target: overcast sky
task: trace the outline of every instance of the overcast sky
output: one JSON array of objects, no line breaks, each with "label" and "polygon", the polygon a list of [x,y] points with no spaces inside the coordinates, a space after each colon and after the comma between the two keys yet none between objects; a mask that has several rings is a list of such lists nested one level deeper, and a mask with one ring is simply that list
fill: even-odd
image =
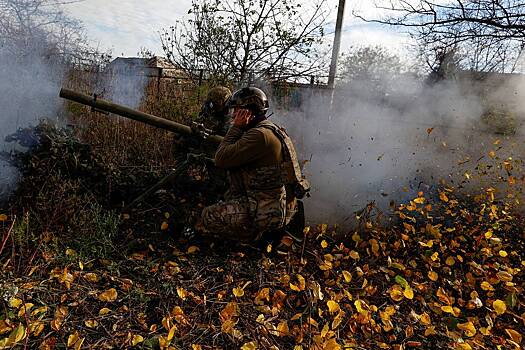
[{"label": "overcast sky", "polygon": [[[159,31],[170,26],[178,19],[183,18],[190,7],[191,0],[121,0],[117,1],[101,0],[85,0],[81,2],[68,5],[66,11],[84,23],[88,37],[102,50],[111,49],[114,56],[136,56],[142,46],[162,56],[162,51],[159,39]],[[408,40],[403,34],[397,33],[390,28],[362,22],[352,16],[352,10],[358,10],[370,17],[379,14],[369,0],[347,0],[344,30],[342,41],[342,53],[352,45],[380,44],[393,49],[402,51]],[[333,8],[332,22],[335,23],[338,0],[327,0]]]}]

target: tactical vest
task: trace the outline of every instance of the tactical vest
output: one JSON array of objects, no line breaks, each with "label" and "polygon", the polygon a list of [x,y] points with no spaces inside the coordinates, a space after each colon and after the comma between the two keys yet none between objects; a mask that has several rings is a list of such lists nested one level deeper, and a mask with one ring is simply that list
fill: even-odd
[{"label": "tactical vest", "polygon": [[300,166],[295,148],[291,139],[286,132],[285,129],[280,127],[269,121],[265,120],[258,124],[257,127],[263,127],[272,130],[281,142],[283,153],[283,162],[281,165],[281,175],[283,183],[287,188],[287,196],[289,197],[293,196],[294,198],[301,199],[310,192],[310,184],[303,175]]},{"label": "tactical vest", "polygon": [[[257,168],[246,167],[230,173],[230,179],[236,178],[242,182],[242,191],[247,196],[250,206],[250,211],[254,221],[254,228],[261,234],[265,231],[280,229],[289,223],[296,211],[298,198],[302,198],[309,190],[309,184],[302,174],[293,143],[285,131],[269,121],[263,121],[257,124],[255,128],[265,128],[271,130],[276,137],[281,141],[283,160],[281,164],[273,166],[255,167]],[[235,184],[236,180],[231,183]]]}]

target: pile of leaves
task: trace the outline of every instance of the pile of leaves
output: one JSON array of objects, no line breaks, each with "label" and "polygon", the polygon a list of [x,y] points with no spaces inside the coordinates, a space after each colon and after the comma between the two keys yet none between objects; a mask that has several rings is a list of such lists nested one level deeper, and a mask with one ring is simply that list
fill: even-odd
[{"label": "pile of leaves", "polygon": [[[442,182],[433,193],[418,192],[386,216],[371,205],[356,216],[357,228],[344,234],[335,227],[323,224],[306,228],[304,245],[290,248],[287,255],[277,254],[271,243],[251,246],[200,238],[186,238],[173,228],[178,225],[178,206],[186,202],[185,198],[171,196],[171,204],[137,210],[129,215],[119,215],[104,204],[91,205],[108,194],[94,185],[80,201],[91,208],[82,220],[85,207],[78,206],[66,215],[82,224],[66,221],[63,228],[56,224],[51,231],[35,223],[35,211],[0,212],[0,348],[81,349],[127,348],[148,349],[372,349],[521,349],[525,332],[525,301],[523,297],[525,261],[524,220],[521,216],[517,186],[524,181],[518,174],[518,162],[489,155],[493,167],[481,166],[464,175],[468,181],[492,168],[496,170],[494,186],[481,187],[471,195]],[[19,256],[17,248],[29,231],[34,233],[32,254]],[[27,193],[24,202],[36,200]],[[60,159],[69,159],[62,152]]]}]

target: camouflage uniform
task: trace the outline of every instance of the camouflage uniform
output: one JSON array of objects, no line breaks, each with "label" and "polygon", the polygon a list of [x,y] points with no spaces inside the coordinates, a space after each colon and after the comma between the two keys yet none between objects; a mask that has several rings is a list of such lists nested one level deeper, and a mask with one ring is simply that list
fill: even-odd
[{"label": "camouflage uniform", "polygon": [[[174,142],[174,152],[178,165],[186,168],[173,185],[178,196],[188,200],[188,206],[194,210],[185,209],[185,224],[192,227],[200,215],[200,210],[195,202],[206,204],[212,203],[222,198],[227,188],[227,176],[225,170],[215,167],[212,162],[207,162],[204,158],[200,159],[198,155],[212,155],[216,149],[216,145],[208,142],[204,139],[199,137],[182,135],[176,135]],[[226,87],[218,86],[209,90],[200,112],[195,122],[201,124],[214,134],[224,136],[230,125],[230,118],[227,114],[226,103],[232,92]],[[188,154],[192,154],[197,157],[188,160]]]},{"label": "camouflage uniform", "polygon": [[[215,157],[216,166],[229,169],[230,188],[225,202],[220,202],[204,209],[202,216],[202,221],[205,229],[226,238],[238,240],[250,241],[259,238],[264,232],[281,229],[288,223],[295,212],[297,202],[292,188],[287,188],[286,172],[290,170],[289,164],[295,165],[300,172],[292,142],[283,130],[268,120],[264,120],[245,132],[236,126],[231,127],[220,146]],[[291,160],[289,150],[290,146],[293,154]]]}]

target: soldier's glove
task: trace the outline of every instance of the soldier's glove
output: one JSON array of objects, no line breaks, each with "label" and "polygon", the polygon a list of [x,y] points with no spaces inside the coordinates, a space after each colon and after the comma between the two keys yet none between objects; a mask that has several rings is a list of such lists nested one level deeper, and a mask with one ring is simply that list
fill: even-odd
[{"label": "soldier's glove", "polygon": [[310,193],[311,187],[308,181],[309,180],[303,179],[295,184],[294,189],[294,193],[296,197],[296,198],[301,199],[305,197],[311,197]]},{"label": "soldier's glove", "polygon": [[201,163],[206,165],[208,163],[213,163],[214,161],[213,159],[208,157],[207,154],[203,153],[198,154],[194,153],[188,153],[187,156],[187,161],[191,163]]},{"label": "soldier's glove", "polygon": [[213,135],[213,131],[209,129],[206,128],[203,123],[192,122],[190,126],[191,129],[193,134],[202,139],[206,139],[211,135]]}]

